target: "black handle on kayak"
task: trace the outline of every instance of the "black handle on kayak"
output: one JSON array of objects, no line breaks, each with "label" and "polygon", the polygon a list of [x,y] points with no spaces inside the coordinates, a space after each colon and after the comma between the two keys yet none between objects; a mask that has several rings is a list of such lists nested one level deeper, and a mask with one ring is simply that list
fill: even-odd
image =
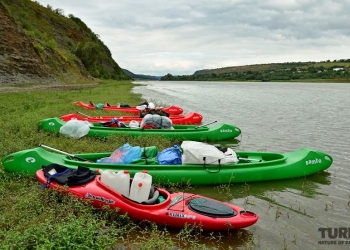
[{"label": "black handle on kayak", "polygon": [[210,173],[216,173],[220,172],[221,168],[221,164],[220,163],[221,159],[218,159],[218,164],[219,162],[218,166],[219,164],[219,169],[217,171],[213,171],[209,170],[207,166],[206,165],[206,157],[203,157],[203,161],[205,170]]},{"label": "black handle on kayak", "polygon": [[83,157],[76,156],[72,154],[70,154],[66,152],[50,147],[42,144],[39,144],[39,147],[43,147],[44,148],[49,149],[56,152],[69,156],[73,158],[75,158],[82,161],[86,161],[91,162],[90,160],[82,158]]},{"label": "black handle on kayak", "polygon": [[215,121],[205,124],[195,127],[195,129],[197,129],[201,127],[209,125],[217,122],[218,121]]}]

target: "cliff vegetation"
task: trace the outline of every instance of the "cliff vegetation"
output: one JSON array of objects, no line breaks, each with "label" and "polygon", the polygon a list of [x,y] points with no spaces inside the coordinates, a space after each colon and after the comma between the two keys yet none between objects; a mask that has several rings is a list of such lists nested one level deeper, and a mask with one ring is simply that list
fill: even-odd
[{"label": "cliff vegetation", "polygon": [[121,80],[126,80],[130,79],[113,59],[109,49],[89,27],[78,17],[71,14],[65,17],[63,9],[55,9],[49,5],[45,7],[34,1],[28,0],[0,0],[0,84],[33,83],[60,83],[91,82],[95,78]]}]

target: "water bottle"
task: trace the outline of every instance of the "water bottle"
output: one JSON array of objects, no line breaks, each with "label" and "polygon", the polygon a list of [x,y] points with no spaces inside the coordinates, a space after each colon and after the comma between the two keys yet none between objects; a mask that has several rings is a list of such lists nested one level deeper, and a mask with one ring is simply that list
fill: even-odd
[{"label": "water bottle", "polygon": [[141,203],[149,199],[150,192],[152,183],[152,176],[148,174],[146,170],[144,170],[141,172],[136,173],[133,179],[130,190],[130,194],[129,198],[137,202]]},{"label": "water bottle", "polygon": [[100,169],[101,177],[101,182],[107,185],[114,190],[123,195],[126,197],[129,197],[130,183],[130,175],[128,171],[122,170],[118,171],[117,173],[111,170],[107,170],[101,171]]}]

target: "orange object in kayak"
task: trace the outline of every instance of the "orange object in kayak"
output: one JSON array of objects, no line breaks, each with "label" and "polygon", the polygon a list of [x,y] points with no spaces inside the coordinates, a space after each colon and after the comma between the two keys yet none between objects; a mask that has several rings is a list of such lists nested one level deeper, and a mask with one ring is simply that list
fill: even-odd
[{"label": "orange object in kayak", "polygon": [[[134,114],[138,114],[142,111],[138,109],[137,110],[136,106],[130,107],[119,107],[116,105],[102,105],[104,106],[99,109],[101,109],[109,111],[115,111]],[[167,107],[160,107],[156,109],[160,109],[163,110],[166,112],[170,115],[178,115],[183,113],[183,109],[181,107],[177,106],[171,106]],[[81,107],[92,110],[97,109],[93,103],[85,103],[81,101],[76,101],[78,102],[73,103]]]}]

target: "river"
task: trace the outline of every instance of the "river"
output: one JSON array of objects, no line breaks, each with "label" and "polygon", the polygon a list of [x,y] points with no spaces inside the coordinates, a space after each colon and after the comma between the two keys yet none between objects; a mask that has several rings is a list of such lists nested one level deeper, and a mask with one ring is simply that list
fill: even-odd
[{"label": "river", "polygon": [[[303,178],[266,182],[234,184],[227,186],[194,187],[190,192],[199,193],[223,201],[228,201],[256,212],[260,218],[254,226],[228,234],[222,234],[222,244],[217,247],[239,249],[349,249],[350,243],[350,113],[350,84],[330,83],[322,83],[228,82],[188,82],[136,81],[140,86],[135,85],[133,92],[142,94],[144,99],[163,105],[177,105],[183,108],[185,112],[196,111],[204,116],[203,123],[217,122],[234,124],[243,131],[238,144],[225,145],[240,151],[266,151],[283,153],[296,150],[302,147],[307,147],[326,152],[335,160],[329,169],[321,173]],[[216,241],[203,236],[203,241],[210,246]]]}]

